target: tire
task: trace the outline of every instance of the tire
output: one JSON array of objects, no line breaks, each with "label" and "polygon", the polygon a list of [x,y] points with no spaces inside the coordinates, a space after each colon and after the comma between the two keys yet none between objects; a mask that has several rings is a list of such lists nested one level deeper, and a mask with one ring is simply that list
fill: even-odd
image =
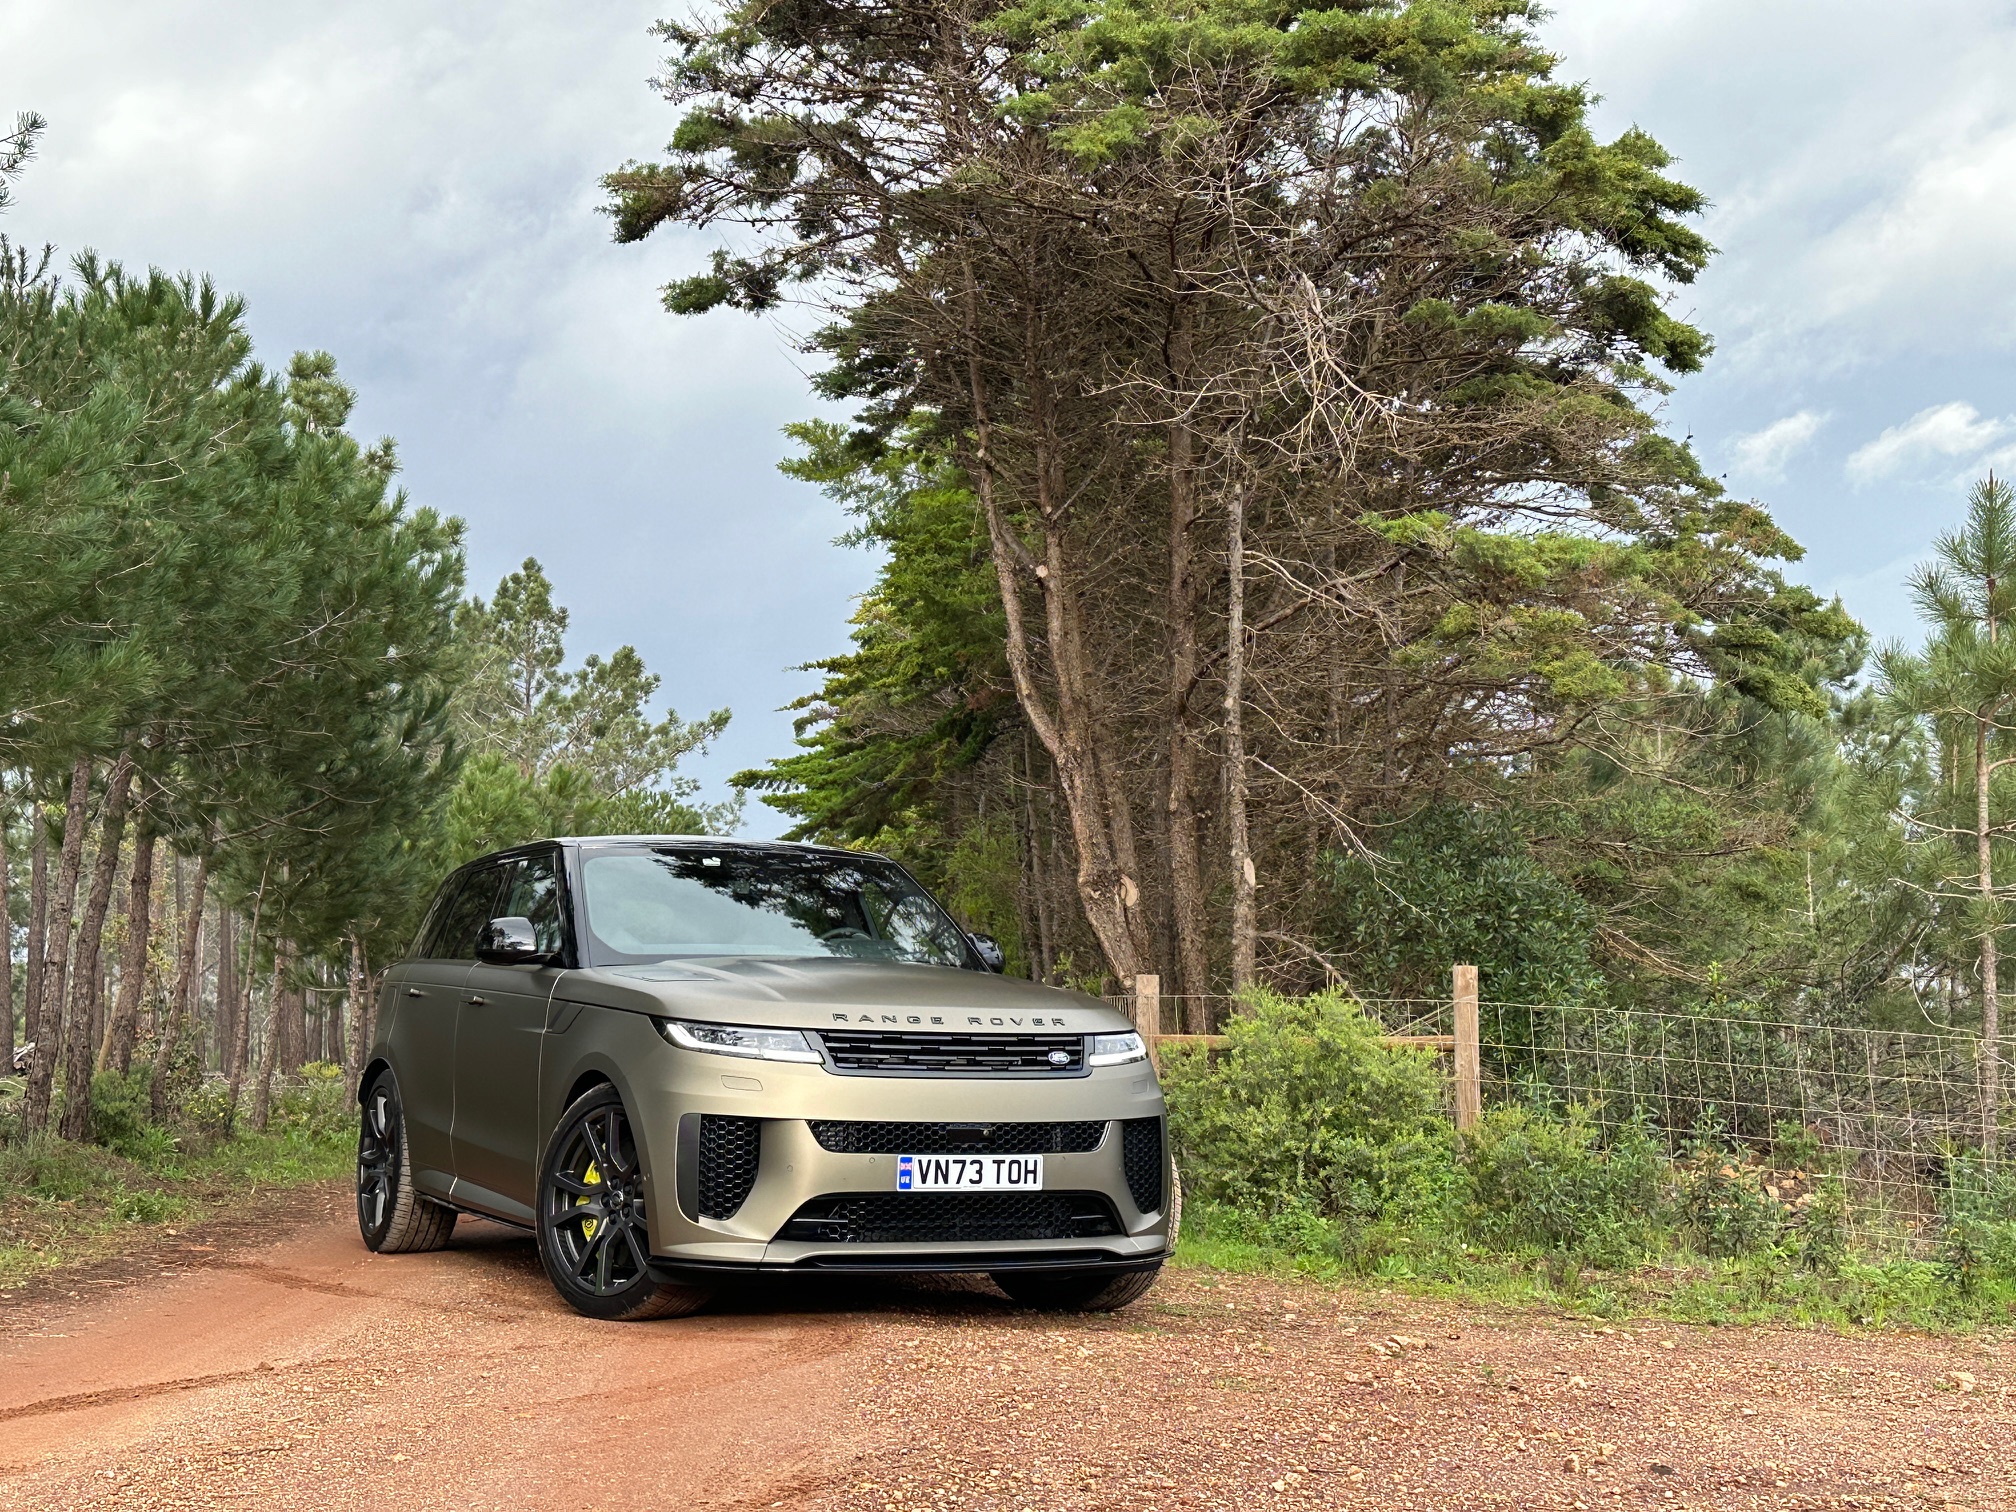
[{"label": "tire", "polygon": [[1127,1306],[1144,1296],[1155,1283],[1160,1265],[1151,1268],[1114,1275],[1108,1272],[992,1272],[992,1282],[1016,1304],[1051,1311],[1111,1312]]},{"label": "tire", "polygon": [[403,1110],[394,1076],[387,1070],[375,1077],[361,1102],[357,1181],[358,1218],[361,1235],[371,1251],[382,1253],[411,1253],[443,1249],[449,1242],[456,1222],[456,1212],[419,1194],[414,1188]]},{"label": "tire", "polygon": [[650,1245],[637,1148],[620,1095],[606,1084],[586,1092],[563,1113],[542,1158],[537,1199],[537,1235],[540,1257],[550,1281],[568,1306],[587,1317],[613,1321],[639,1321],[690,1314],[708,1303],[712,1293],[703,1288],[654,1280],[649,1271]]}]

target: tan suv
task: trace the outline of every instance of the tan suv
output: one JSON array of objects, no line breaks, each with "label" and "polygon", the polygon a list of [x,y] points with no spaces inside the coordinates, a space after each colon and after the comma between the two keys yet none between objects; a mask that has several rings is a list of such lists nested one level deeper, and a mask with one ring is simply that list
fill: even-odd
[{"label": "tan suv", "polygon": [[674,837],[559,839],[488,856],[458,869],[437,894],[409,958],[388,972],[361,1098],[357,1209],[365,1242],[382,1253],[440,1248],[464,1211],[534,1230],[551,1281],[572,1306],[591,1317],[636,1319],[692,1312],[724,1277],[771,1272],[985,1272],[1015,1301],[1050,1307],[1117,1309],[1148,1290],[1169,1246],[1174,1189],[1158,1083],[1128,1019],[1094,999],[1000,976],[998,947],[961,929],[902,868],[883,858],[819,847]]}]

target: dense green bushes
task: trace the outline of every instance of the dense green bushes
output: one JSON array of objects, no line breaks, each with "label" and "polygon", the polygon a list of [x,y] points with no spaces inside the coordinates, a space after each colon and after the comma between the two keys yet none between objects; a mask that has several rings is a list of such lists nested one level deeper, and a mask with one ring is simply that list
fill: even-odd
[{"label": "dense green bushes", "polygon": [[1174,1046],[1163,1062],[1172,1133],[1191,1204],[1185,1236],[1212,1246],[1363,1274],[1471,1284],[1527,1277],[1549,1293],[1617,1306],[1649,1271],[1665,1277],[1664,1301],[1693,1316],[1743,1315],[1786,1307],[1837,1320],[1871,1322],[1893,1314],[1923,1322],[1998,1315],[2016,1306],[2016,1174],[1955,1158],[1927,1191],[1938,1206],[1888,1237],[1917,1244],[1852,1242],[1846,1173],[1833,1169],[1805,1131],[1787,1127],[1769,1151],[1748,1148],[1703,1124],[1676,1156],[1642,1118],[1606,1125],[1588,1105],[1498,1107],[1460,1138],[1450,1126],[1443,1075],[1430,1053],[1385,1045],[1381,1029],[1341,992],[1295,1000],[1261,993],[1231,1024],[1222,1053]]}]

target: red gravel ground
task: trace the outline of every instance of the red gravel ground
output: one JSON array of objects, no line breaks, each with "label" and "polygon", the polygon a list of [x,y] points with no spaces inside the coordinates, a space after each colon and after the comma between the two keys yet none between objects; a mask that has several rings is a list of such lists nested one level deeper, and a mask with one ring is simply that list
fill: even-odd
[{"label": "red gravel ground", "polygon": [[860,1415],[873,1450],[856,1475],[815,1503],[824,1510],[958,1508],[962,1512],[1217,1508],[1983,1508],[2016,1506],[2016,1446],[2011,1339],[1946,1340],[1664,1326],[1610,1330],[1525,1314],[1506,1317],[1401,1296],[1175,1271],[1140,1305],[1109,1320],[1064,1320],[978,1308],[881,1323],[882,1353]]},{"label": "red gravel ground", "polygon": [[70,1273],[0,1300],[0,1509],[499,1509],[807,1509],[811,1512],[1186,1512],[1190,1509],[1825,1508],[2016,1507],[2015,1337],[1943,1340],[1662,1327],[1609,1330],[1354,1290],[1173,1270],[1145,1301],[1114,1317],[1057,1317],[1017,1310],[979,1283],[777,1286],[728,1297],[709,1315],[642,1325],[591,1323],[560,1307],[523,1235],[469,1222],[444,1253],[382,1258],[362,1249],[343,1193],[331,1190],[263,1208],[265,1225],[183,1234],[111,1273]]}]

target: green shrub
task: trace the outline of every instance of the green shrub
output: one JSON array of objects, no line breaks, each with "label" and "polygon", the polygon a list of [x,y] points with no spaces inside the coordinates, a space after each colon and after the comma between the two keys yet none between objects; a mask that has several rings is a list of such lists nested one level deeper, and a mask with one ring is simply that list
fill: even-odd
[{"label": "green shrub", "polygon": [[1945,1279],[1965,1295],[1973,1296],[1991,1283],[2016,1282],[2016,1172],[2005,1166],[1990,1167],[1972,1153],[1950,1156],[1941,1204],[1942,1223],[1940,1269]]},{"label": "green shrub", "polygon": [[1774,1244],[1784,1232],[1790,1210],[1764,1189],[1769,1173],[1748,1150],[1722,1137],[1719,1117],[1711,1106],[1696,1138],[1675,1166],[1681,1214],[1688,1237],[1699,1252],[1719,1258],[1732,1258],[1758,1252]]},{"label": "green shrub", "polygon": [[1470,1233],[1487,1246],[1504,1249],[1536,1248],[1610,1265],[1626,1263],[1657,1243],[1667,1227],[1672,1195],[1668,1163],[1648,1133],[1636,1123],[1623,1128],[1606,1149],[1587,1107],[1577,1104],[1561,1118],[1528,1108],[1494,1109],[1463,1142],[1469,1190],[1465,1216]]},{"label": "green shrub", "polygon": [[135,1162],[152,1163],[165,1159],[176,1149],[172,1133],[151,1122],[150,1093],[151,1068],[137,1068],[123,1075],[113,1071],[99,1072],[91,1084],[91,1136],[94,1141]]},{"label": "green shrub", "polygon": [[1345,1248],[1354,1248],[1367,1225],[1382,1221],[1425,1222],[1447,1207],[1457,1181],[1439,1071],[1425,1052],[1386,1046],[1381,1028],[1344,994],[1333,991],[1298,1000],[1261,992],[1227,1027],[1229,1046],[1217,1058],[1186,1048],[1166,1056],[1164,1080],[1174,1142],[1186,1184],[1198,1197],[1268,1217],[1293,1214],[1341,1225]]},{"label": "green shrub", "polygon": [[351,1130],[357,1118],[356,1106],[347,1094],[343,1068],[329,1062],[313,1062],[303,1066],[298,1074],[276,1087],[269,1113],[269,1131],[283,1134],[297,1132],[318,1140],[337,1137]]}]

